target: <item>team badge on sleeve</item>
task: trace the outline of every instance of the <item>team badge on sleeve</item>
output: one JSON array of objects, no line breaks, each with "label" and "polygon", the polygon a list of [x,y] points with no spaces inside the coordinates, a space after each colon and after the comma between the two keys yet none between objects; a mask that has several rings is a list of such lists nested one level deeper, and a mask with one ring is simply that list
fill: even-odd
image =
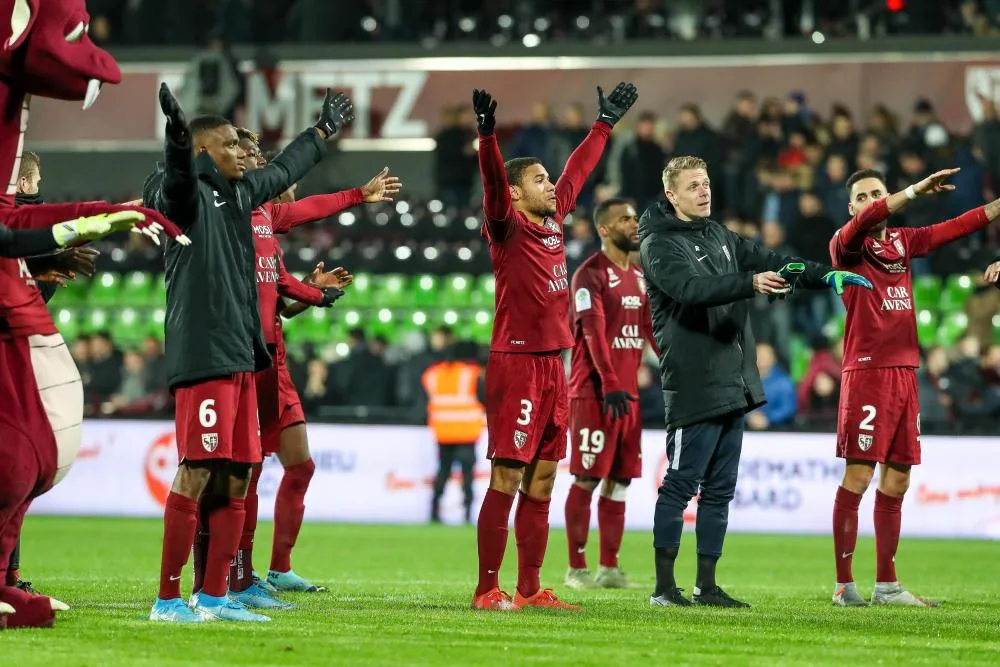
[{"label": "team badge on sleeve", "polygon": [[577,312],[580,312],[588,310],[592,308],[592,298],[590,292],[587,288],[579,288],[575,294],[575,305]]}]

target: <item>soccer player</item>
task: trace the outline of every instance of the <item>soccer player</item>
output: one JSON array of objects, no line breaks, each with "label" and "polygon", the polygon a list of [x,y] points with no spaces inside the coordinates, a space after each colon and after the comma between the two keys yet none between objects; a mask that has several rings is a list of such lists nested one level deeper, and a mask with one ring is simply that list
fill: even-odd
[{"label": "soccer player", "polygon": [[[296,574],[290,567],[290,555],[302,523],[305,495],[316,466],[309,452],[303,411],[285,361],[285,351],[277,309],[280,295],[308,305],[329,307],[352,281],[351,275],[342,268],[312,274],[309,286],[305,285],[285,271],[275,234],[285,234],[302,224],[325,219],[356,204],[389,201],[402,188],[398,178],[390,176],[386,167],[364,186],[341,192],[280,203],[267,202],[254,209],[252,220],[258,264],[257,287],[265,339],[276,361],[274,368],[258,374],[263,456],[277,454],[285,470],[276,498],[274,540],[271,563],[266,583],[275,590],[317,592],[320,588]],[[261,467],[255,466],[247,497],[247,517],[239,550],[231,571],[231,592],[248,606],[276,606],[265,587],[253,582],[252,549],[257,517],[257,486]],[[257,135],[241,127],[237,132],[248,172],[265,166]]]},{"label": "soccer player", "polygon": [[[649,305],[641,269],[630,261],[630,253],[638,250],[638,216],[631,202],[613,197],[596,206],[593,218],[602,241],[602,249],[583,262],[574,274],[571,285],[574,343],[569,384],[571,472],[576,477],[566,501],[565,516],[569,553],[569,568],[564,582],[570,588],[628,588],[628,581],[617,562],[624,529],[626,491],[632,479],[642,477],[641,420],[638,405],[638,372],[646,339],[652,341]],[[595,578],[587,568],[586,551],[593,491],[604,480],[598,505],[598,522],[600,542],[600,567]]]},{"label": "soccer player", "polygon": [[[540,572],[547,544],[549,505],[558,463],[565,455],[568,414],[567,385],[560,351],[572,347],[573,340],[569,328],[569,283],[563,239],[562,219],[574,209],[578,193],[599,160],[614,126],[636,101],[638,93],[632,84],[620,83],[607,98],[598,87],[599,115],[588,135],[570,156],[556,185],[552,184],[545,168],[537,158],[517,158],[504,164],[494,132],[496,103],[486,91],[474,90],[473,101],[479,129],[479,160],[484,192],[483,236],[488,240],[496,283],[496,309],[490,354],[486,371],[486,404],[491,480],[478,517],[479,578],[471,606],[476,609],[509,610],[532,606],[579,610],[576,606],[560,602],[551,589],[541,589]],[[513,524],[518,552],[518,582],[514,598],[500,589],[498,576],[506,546],[510,513],[517,490],[521,490]]]},{"label": "soccer player", "polygon": [[[254,372],[270,368],[271,360],[264,343],[257,297],[254,240],[251,225],[251,210],[280,194],[322,159],[327,140],[353,119],[353,108],[346,96],[327,94],[316,126],[303,132],[266,168],[246,173],[235,127],[223,117],[200,116],[187,123],[182,109],[164,84],[159,93],[161,109],[166,117],[165,171],[154,173],[144,185],[143,200],[185,229],[193,240],[189,248],[170,243],[166,247],[167,305],[165,348],[168,382],[176,397],[176,422],[179,468],[166,503],[159,594],[150,614],[150,620],[174,622],[202,622],[207,619],[269,621],[227,596],[230,562],[236,557],[244,525],[246,495],[252,465],[262,462]],[[179,579],[193,546],[196,531],[198,503],[214,472],[218,486],[228,498],[207,516],[210,537],[203,586],[192,595],[190,609],[181,599]]]},{"label": "soccer player", "polygon": [[873,170],[856,171],[846,182],[851,218],[833,237],[829,248],[834,265],[865,275],[874,285],[873,291],[855,290],[842,296],[846,309],[843,370],[838,419],[837,456],[846,460],[845,474],[836,494],[833,511],[833,535],[836,576],[833,603],[839,606],[859,606],[867,604],[857,590],[851,568],[858,530],[858,507],[878,465],[880,469],[875,498],[876,583],[870,603],[917,606],[937,606],[903,588],[896,579],[895,558],[900,534],[901,506],[910,481],[911,467],[920,463],[920,425],[916,369],[919,365],[919,350],[912,292],[911,259],[925,256],[946,244],[984,228],[1000,215],[1000,199],[952,219],[922,228],[887,228],[887,218],[917,198],[955,189],[944,181],[960,170],[946,168],[899,192],[888,194],[883,174]]}]

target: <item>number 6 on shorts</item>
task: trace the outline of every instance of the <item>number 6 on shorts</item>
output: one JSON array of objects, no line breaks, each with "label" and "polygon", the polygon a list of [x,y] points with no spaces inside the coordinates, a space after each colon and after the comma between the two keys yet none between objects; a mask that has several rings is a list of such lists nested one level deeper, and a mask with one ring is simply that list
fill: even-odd
[{"label": "number 6 on shorts", "polygon": [[198,414],[200,424],[204,428],[211,428],[215,426],[217,422],[217,414],[214,408],[216,402],[215,399],[204,399],[199,407]]}]

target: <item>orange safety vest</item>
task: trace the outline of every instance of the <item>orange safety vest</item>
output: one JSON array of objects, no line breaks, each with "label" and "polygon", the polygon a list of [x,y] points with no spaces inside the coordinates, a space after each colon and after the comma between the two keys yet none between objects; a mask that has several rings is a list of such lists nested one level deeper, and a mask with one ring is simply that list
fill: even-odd
[{"label": "orange safety vest", "polygon": [[457,444],[474,443],[478,441],[485,423],[485,412],[477,396],[477,388],[480,371],[478,366],[470,363],[445,361],[432,365],[423,373],[422,382],[429,398],[428,409],[428,424],[433,431],[439,444]]}]

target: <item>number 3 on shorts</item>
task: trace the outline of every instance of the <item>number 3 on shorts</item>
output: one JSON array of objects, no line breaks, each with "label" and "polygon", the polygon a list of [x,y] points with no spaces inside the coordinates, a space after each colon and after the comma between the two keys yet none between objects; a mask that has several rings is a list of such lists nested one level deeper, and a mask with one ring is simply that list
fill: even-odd
[{"label": "number 3 on shorts", "polygon": [[522,399],[520,403],[521,408],[520,415],[516,422],[518,425],[525,426],[530,423],[533,406],[530,400]]},{"label": "number 3 on shorts", "polygon": [[206,399],[200,404],[198,414],[200,425],[204,428],[211,428],[215,426],[217,422],[217,414],[214,409],[215,403],[215,399]]},{"label": "number 3 on shorts", "polygon": [[876,408],[872,405],[865,405],[860,408],[866,414],[860,422],[858,426],[859,430],[866,431],[874,431],[874,426],[872,423],[876,416]]}]

